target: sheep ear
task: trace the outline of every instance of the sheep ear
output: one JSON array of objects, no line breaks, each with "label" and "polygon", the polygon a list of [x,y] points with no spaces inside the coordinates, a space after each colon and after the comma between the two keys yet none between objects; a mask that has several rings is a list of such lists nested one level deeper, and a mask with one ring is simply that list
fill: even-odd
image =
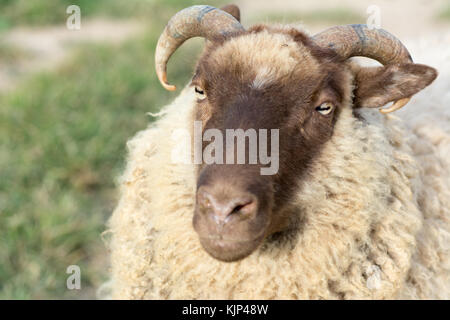
[{"label": "sheep ear", "polygon": [[232,4],[228,4],[220,8],[221,10],[226,12],[230,14],[237,20],[240,22],[240,10],[237,5]]},{"label": "sheep ear", "polygon": [[362,67],[355,71],[355,81],[356,85],[354,95],[354,106],[359,107],[376,108],[381,107],[389,102],[410,97],[426,87],[434,81],[438,74],[435,68],[420,64],[406,63],[405,64],[391,65],[379,67]]}]

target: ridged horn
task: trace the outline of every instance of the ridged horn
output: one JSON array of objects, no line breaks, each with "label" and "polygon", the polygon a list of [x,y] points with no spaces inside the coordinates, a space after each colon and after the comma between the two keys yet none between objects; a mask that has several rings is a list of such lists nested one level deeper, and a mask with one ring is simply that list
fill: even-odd
[{"label": "ridged horn", "polygon": [[226,12],[211,6],[203,5],[196,5],[184,9],[180,11],[171,18],[165,28],[158,41],[155,54],[155,67],[158,78],[164,88],[171,91],[176,89],[175,85],[170,85],[167,81],[167,74],[166,70],[168,60],[178,47],[187,40],[194,37],[203,37],[209,40],[221,36],[226,36],[229,34],[244,30],[244,27],[231,15]]},{"label": "ridged horn", "polygon": [[[356,24],[358,25],[349,25],[332,27],[318,34],[313,37],[315,43],[323,47],[327,47],[332,49],[344,60],[356,56],[361,56],[374,59],[385,65],[413,62],[407,48],[393,35],[382,29],[371,29],[366,25]],[[395,101],[390,107],[384,109],[380,109],[380,112],[387,113],[400,109],[409,102],[410,97]]]}]

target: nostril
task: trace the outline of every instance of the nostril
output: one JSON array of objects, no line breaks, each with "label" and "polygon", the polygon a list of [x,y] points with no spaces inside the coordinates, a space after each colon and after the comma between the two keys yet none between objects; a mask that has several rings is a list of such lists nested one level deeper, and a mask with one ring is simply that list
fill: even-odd
[{"label": "nostril", "polygon": [[243,218],[249,218],[254,212],[256,208],[256,201],[252,200],[247,200],[247,201],[240,203],[237,204],[231,211],[228,216],[230,216],[234,214],[238,214]]},{"label": "nostril", "polygon": [[255,214],[256,208],[256,202],[252,199],[232,199],[227,203],[221,206],[215,207],[214,214],[214,220],[220,224],[224,224],[229,222],[235,219],[241,220],[245,220],[251,218]]},{"label": "nostril", "polygon": [[197,203],[199,207],[199,212],[210,216],[217,224],[222,225],[231,221],[231,220],[238,219],[244,220],[253,217],[256,213],[257,205],[257,201],[254,195],[246,193],[237,197],[230,197],[225,194],[221,194],[217,196],[213,195],[202,187],[202,188],[198,190]]},{"label": "nostril", "polygon": [[241,204],[243,205],[238,205],[231,211],[230,215],[235,213],[239,213],[237,212],[241,211],[241,209],[245,207],[247,204]]}]

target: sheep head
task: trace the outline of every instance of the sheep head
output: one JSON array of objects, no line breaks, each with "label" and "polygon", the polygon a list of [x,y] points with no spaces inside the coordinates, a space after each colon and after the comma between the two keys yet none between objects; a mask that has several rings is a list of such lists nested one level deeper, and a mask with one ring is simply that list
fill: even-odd
[{"label": "sheep head", "polygon": [[[365,25],[338,26],[311,37],[292,27],[258,25],[245,30],[239,22],[239,11],[236,6],[227,6],[221,10],[206,6],[195,6],[183,10],[172,18],[160,38],[156,52],[156,68],[158,77],[165,88],[173,90],[166,77],[166,64],[171,54],[188,38],[200,35],[208,40],[204,51],[197,64],[191,87],[197,97],[195,118],[201,125],[202,135],[209,131],[209,140],[224,148],[223,153],[214,148],[213,157],[216,162],[198,164],[196,204],[193,220],[193,225],[205,250],[214,257],[223,261],[235,261],[250,255],[268,235],[288,228],[292,211],[289,204],[300,182],[324,145],[332,137],[334,125],[339,120],[341,108],[378,108],[394,100],[394,105],[383,112],[388,112],[398,109],[408,102],[410,97],[431,83],[437,75],[436,70],[427,66],[413,63],[407,50],[395,37],[382,30],[369,30]],[[277,164],[273,172],[261,174],[268,163],[251,157],[252,133],[272,132],[278,132],[266,139],[258,135],[252,143],[271,151],[271,158],[277,157]],[[228,130],[244,132],[245,150],[244,161],[239,162],[235,150],[235,136],[228,139]],[[367,68],[353,66],[346,60],[353,56],[364,56],[378,60],[384,66]],[[212,146],[203,140],[202,151]],[[260,145],[263,139],[267,145]]]}]

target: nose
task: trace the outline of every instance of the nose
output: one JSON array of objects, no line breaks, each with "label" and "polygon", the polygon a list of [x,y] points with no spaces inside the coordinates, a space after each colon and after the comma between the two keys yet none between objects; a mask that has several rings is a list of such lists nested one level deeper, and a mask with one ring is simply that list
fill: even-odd
[{"label": "nose", "polygon": [[197,192],[198,207],[203,214],[209,215],[216,224],[222,227],[232,221],[249,219],[256,216],[257,211],[257,200],[255,195],[247,192],[241,192],[237,195],[232,195],[225,193],[214,192],[203,185]]}]

